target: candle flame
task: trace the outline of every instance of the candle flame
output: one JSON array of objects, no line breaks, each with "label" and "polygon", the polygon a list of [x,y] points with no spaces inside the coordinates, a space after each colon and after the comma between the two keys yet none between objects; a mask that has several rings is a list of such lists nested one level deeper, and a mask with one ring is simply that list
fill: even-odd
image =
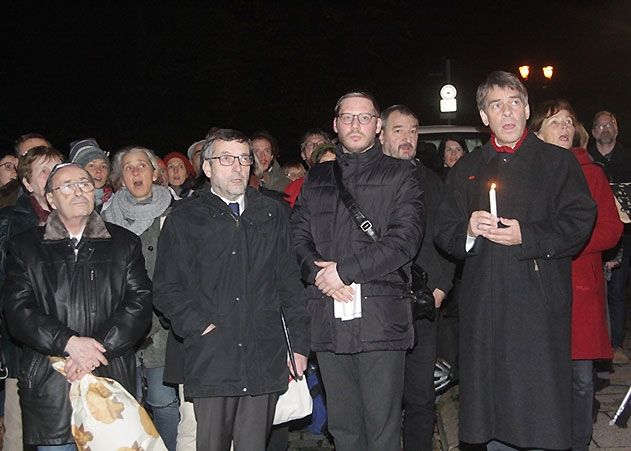
[{"label": "candle flame", "polygon": [[496,184],[494,183],[491,184],[491,189],[495,189],[496,188]]}]

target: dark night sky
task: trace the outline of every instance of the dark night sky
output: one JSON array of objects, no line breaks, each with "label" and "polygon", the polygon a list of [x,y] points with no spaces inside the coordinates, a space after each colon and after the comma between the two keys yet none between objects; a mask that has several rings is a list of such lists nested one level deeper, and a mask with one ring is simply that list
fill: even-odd
[{"label": "dark night sky", "polygon": [[294,156],[302,133],[315,125],[330,130],[333,104],[342,93],[355,88],[367,88],[376,95],[382,107],[404,102],[417,111],[423,124],[440,123],[438,112],[438,89],[444,82],[445,58],[452,61],[452,82],[457,86],[460,112],[456,123],[479,125],[474,103],[475,88],[488,72],[498,69],[515,70],[519,63],[556,65],[557,77],[544,89],[540,76],[527,82],[532,103],[558,96],[567,97],[588,126],[595,111],[608,108],[619,115],[622,141],[631,142],[631,9],[625,1],[569,1],[435,2],[394,0],[387,2],[252,2],[210,3],[178,1],[168,2],[50,2],[46,5],[15,2],[3,5],[1,60],[0,145],[7,146],[20,134],[37,130],[50,138],[55,146],[67,153],[70,140],[92,136],[108,151],[133,143],[145,145],[162,154],[172,150],[185,151],[190,143],[203,137],[210,126],[236,127],[248,133],[263,127],[279,138],[284,156]]}]

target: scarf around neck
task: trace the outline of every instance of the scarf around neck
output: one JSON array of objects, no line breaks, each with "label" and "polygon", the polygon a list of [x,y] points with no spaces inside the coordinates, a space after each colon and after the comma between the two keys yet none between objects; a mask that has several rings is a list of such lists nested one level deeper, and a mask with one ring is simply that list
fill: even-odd
[{"label": "scarf around neck", "polygon": [[107,208],[103,214],[105,220],[125,228],[139,236],[150,227],[154,220],[162,215],[171,204],[172,197],[168,188],[158,185],[152,185],[152,196],[145,201],[139,201],[135,199],[127,189],[122,189],[113,195],[111,201],[111,205]]},{"label": "scarf around neck", "polygon": [[525,128],[520,138],[513,147],[505,146],[499,146],[496,142],[496,136],[492,131],[490,141],[493,148],[496,152],[501,153],[508,153],[512,154],[516,153],[521,146],[528,134],[528,130],[529,129]]}]

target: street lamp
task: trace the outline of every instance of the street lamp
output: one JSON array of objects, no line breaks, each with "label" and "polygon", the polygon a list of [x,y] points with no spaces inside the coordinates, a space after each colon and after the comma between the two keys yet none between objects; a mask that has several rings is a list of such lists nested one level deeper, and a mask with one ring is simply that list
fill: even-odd
[{"label": "street lamp", "polygon": [[543,66],[542,69],[543,74],[546,79],[552,79],[554,70],[553,66]]},{"label": "street lamp", "polygon": [[521,77],[525,80],[527,80],[530,72],[530,66],[526,65],[522,65],[524,66],[519,66],[518,69]]}]

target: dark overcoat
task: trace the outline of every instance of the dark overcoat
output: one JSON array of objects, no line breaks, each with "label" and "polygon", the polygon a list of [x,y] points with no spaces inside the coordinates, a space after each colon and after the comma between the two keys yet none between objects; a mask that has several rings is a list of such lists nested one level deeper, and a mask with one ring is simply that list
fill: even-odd
[{"label": "dark overcoat", "polygon": [[[178,347],[173,340],[167,352],[165,365],[169,368],[169,380],[183,378],[185,396],[193,398],[215,396],[251,396],[286,391],[288,385],[287,348],[280,315],[282,306],[294,352],[307,356],[309,351],[308,313],[300,296],[302,288],[290,233],[287,206],[251,188],[246,189],[244,211],[237,220],[233,217],[227,204],[206,186],[191,197],[177,202],[164,224],[158,243],[158,252],[154,275],[154,300],[156,308],[170,321],[172,331],[184,343]],[[184,373],[175,375],[173,364],[181,364]],[[210,324],[217,326],[211,332],[201,335]]]},{"label": "dark overcoat", "polygon": [[[578,163],[569,151],[542,142],[530,133],[515,154],[497,153],[489,143],[462,158],[450,171],[436,226],[436,242],[448,252],[460,258],[466,258],[459,300],[460,316],[460,439],[470,443],[480,443],[495,439],[520,447],[564,449],[571,447],[571,399],[572,391],[570,350],[571,294],[571,259],[582,247],[591,231],[595,216],[595,206]],[[497,216],[519,220],[522,245],[506,246],[493,243],[480,236],[469,253],[465,250],[468,222],[473,211],[489,209],[489,189],[492,182],[497,184]]]}]

